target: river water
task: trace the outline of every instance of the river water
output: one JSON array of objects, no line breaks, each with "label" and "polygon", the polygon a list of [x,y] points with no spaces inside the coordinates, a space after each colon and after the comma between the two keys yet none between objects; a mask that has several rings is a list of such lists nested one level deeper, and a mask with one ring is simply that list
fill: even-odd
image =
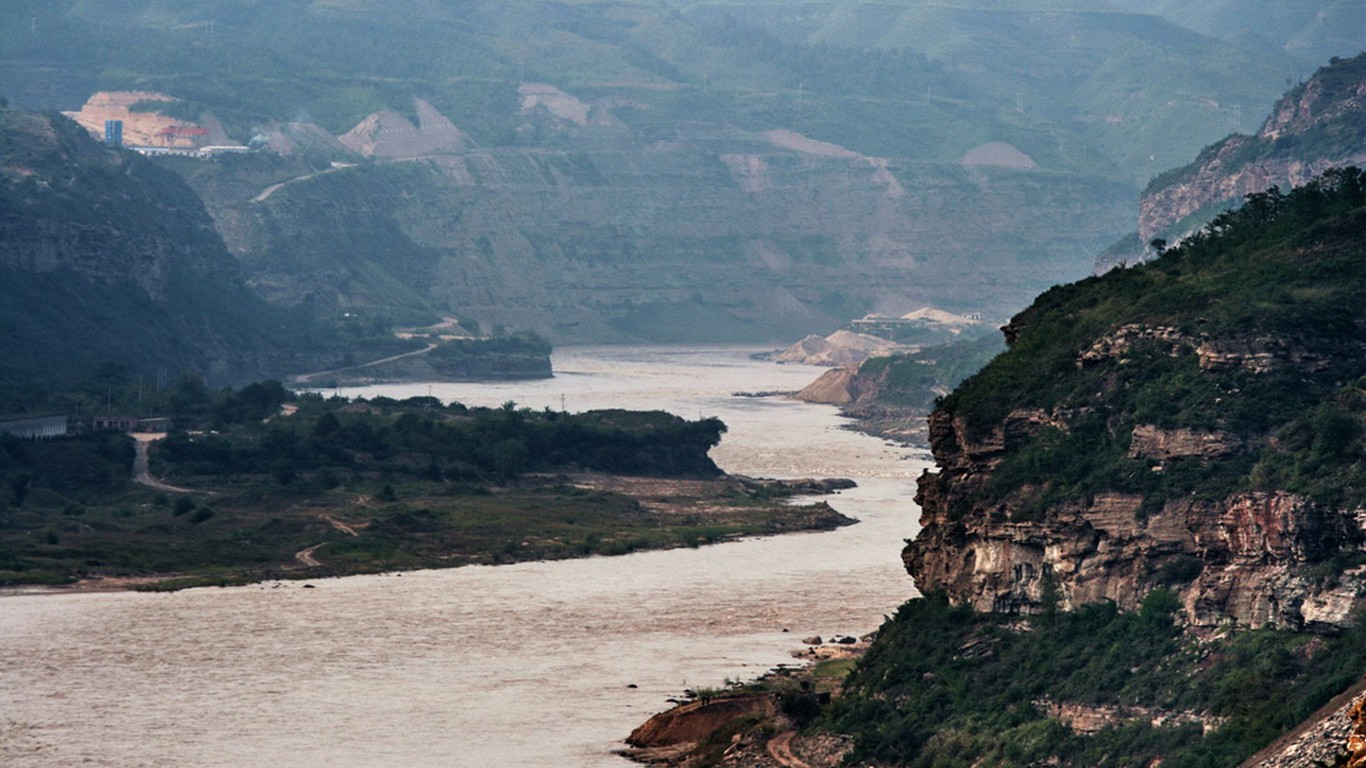
[{"label": "river water", "polygon": [[665,409],[689,418],[717,415],[730,429],[712,455],[726,471],[769,477],[853,477],[860,485],[827,500],[862,523],[835,531],[759,538],[709,547],[574,560],[333,579],[171,593],[15,594],[0,597],[0,762],[7,766],[495,766],[625,768],[631,764],[612,754],[629,731],[687,687],[716,687],[790,662],[805,635],[865,634],[915,592],[898,559],[902,542],[917,531],[913,481],[929,458],[847,430],[833,408],[770,398],[733,397],[731,393],[799,389],[820,370],[752,361],[741,348],[581,348],[555,352],[556,378],[535,383],[386,385],[339,392],[343,395],[432,395],[473,405],[498,405],[508,400],[530,407]]}]

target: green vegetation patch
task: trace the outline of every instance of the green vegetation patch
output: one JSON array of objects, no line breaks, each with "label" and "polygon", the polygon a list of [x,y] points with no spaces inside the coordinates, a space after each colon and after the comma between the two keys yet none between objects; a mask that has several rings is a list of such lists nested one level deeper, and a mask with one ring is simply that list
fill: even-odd
[{"label": "green vegetation patch", "polygon": [[903,355],[872,357],[859,367],[860,376],[878,381],[877,401],[885,405],[915,408],[927,411],[946,393],[950,391],[966,378],[980,369],[1005,348],[998,334],[989,333],[982,336],[934,346]]},{"label": "green vegetation patch", "polygon": [[[1134,614],[1121,614],[1109,603],[1030,618],[982,614],[950,606],[941,594],[908,602],[883,625],[878,640],[846,682],[844,694],[827,713],[826,725],[855,738],[851,761],[924,767],[1034,765],[1086,766],[1162,764],[1176,768],[1234,766],[1301,721],[1359,678],[1366,655],[1366,629],[1358,628],[1338,637],[1324,638],[1273,630],[1244,631],[1199,638],[1184,634],[1171,622],[1175,599],[1160,589]],[[1076,732],[1063,723],[1081,712],[1109,717],[1109,724],[1092,734]],[[1167,725],[1152,725],[1154,715],[1167,714]]]},{"label": "green vegetation patch", "polygon": [[[1064,499],[1084,499],[1103,488],[1145,494],[1152,505],[1182,494],[1216,498],[1243,489],[1284,489],[1348,507],[1366,501],[1363,485],[1363,419],[1361,381],[1366,369],[1361,339],[1366,337],[1366,274],[1360,267],[1366,242],[1366,179],[1359,169],[1336,170],[1286,195],[1275,189],[1249,196],[1244,207],[1216,216],[1203,230],[1152,262],[1049,290],[1010,322],[1011,347],[941,401],[940,414],[965,422],[970,437],[984,440],[1016,411],[1048,413],[1058,425],[1011,435],[1002,460],[978,504],[988,505],[1026,486],[1046,489],[1034,507],[1040,511]],[[1243,446],[1216,461],[1194,456],[1164,462],[1130,457],[1130,436],[1138,425],[1236,435]]]},{"label": "green vegetation patch", "polygon": [[[133,483],[134,442],[124,433],[92,432],[41,442],[0,436],[0,584],[62,583],[86,576],[171,577],[169,587],[240,582],[265,578],[559,558],[705,544],[744,535],[827,528],[850,522],[825,505],[787,506],[791,490],[725,478],[707,456],[726,428],[716,418],[691,422],[663,412],[600,411],[577,414],[520,409],[510,402],[496,409],[444,405],[434,398],[356,400],[293,394],[274,381],[211,393],[196,377],[184,377],[168,390],[150,394],[142,404],[120,388],[120,406],[140,414],[157,407],[177,428],[150,448],[151,473],[167,485],[160,489]],[[84,407],[84,394],[75,391],[46,402]]]}]

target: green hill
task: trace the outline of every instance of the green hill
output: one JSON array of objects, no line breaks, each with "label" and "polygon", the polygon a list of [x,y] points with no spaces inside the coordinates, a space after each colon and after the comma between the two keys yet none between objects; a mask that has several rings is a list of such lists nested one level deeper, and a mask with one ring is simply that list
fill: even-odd
[{"label": "green hill", "polygon": [[1005,327],[1009,349],[943,399],[930,421],[937,468],[919,480],[923,528],[903,556],[927,599],[910,602],[886,624],[836,709],[836,727],[856,735],[856,758],[891,765],[1098,765],[1119,754],[1139,764],[1233,766],[1299,722],[1361,675],[1362,535],[1354,518],[1366,501],[1366,275],[1366,174],[1353,168],[1332,172],[1290,193],[1261,193],[1152,262],[1049,290]]},{"label": "green hill", "polygon": [[1135,11],[1154,14],[1206,35],[1258,47],[1273,45],[1307,62],[1323,61],[1335,56],[1350,56],[1362,51],[1361,29],[1366,29],[1366,8],[1354,0],[1326,0],[1249,3],[1232,0],[1116,0],[1116,4]]},{"label": "green hill", "polygon": [[98,145],[80,127],[60,115],[44,115],[0,108],[0,322],[4,355],[0,364],[7,379],[41,377],[51,382],[81,376],[108,362],[167,383],[183,370],[196,370],[218,381],[239,379],[286,367],[305,343],[320,344],[315,327],[295,323],[289,313],[267,304],[247,289],[236,261],[226,251],[199,199],[180,177],[135,154]]}]

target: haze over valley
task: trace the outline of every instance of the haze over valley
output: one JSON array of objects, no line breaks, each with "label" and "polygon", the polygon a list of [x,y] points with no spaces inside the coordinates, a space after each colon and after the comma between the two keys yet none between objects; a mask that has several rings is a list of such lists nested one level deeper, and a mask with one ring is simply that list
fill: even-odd
[{"label": "haze over valley", "polygon": [[1252,131],[1278,95],[1332,56],[1357,52],[1324,13],[1352,21],[1351,6],[1272,17],[1285,38],[1212,33],[1216,15],[1101,4],[1026,3],[1018,7],[783,3],[426,3],[397,12],[364,2],[262,5],[130,2],[10,4],[19,24],[6,26],[0,88],[15,106],[65,110],[100,135],[105,118],[122,117],[128,143],[164,147],[243,146],[206,162],[161,158],[196,190],[254,292],[279,306],[300,307],[328,322],[349,311],[390,323],[454,313],[474,323],[535,331],[557,343],[615,341],[785,341],[831,331],[869,312],[899,315],[928,305],[960,313],[985,312],[998,322],[1043,288],[1083,275],[1099,252],[1134,228],[1134,195],[1147,180],[1233,130]]},{"label": "haze over valley", "polygon": [[0,0],[0,763],[18,766],[502,765],[597,768],[639,763],[686,768],[984,767],[1355,768],[1366,766],[1366,167],[1366,7],[1361,0],[888,0],[419,0]]}]

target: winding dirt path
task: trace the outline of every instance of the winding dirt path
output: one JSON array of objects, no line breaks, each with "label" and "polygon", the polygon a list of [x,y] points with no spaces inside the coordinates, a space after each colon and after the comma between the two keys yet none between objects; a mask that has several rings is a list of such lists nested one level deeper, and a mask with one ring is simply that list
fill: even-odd
[{"label": "winding dirt path", "polygon": [[166,437],[166,433],[128,433],[136,440],[136,452],[132,476],[133,481],[154,489],[168,492],[185,493],[192,493],[192,490],[163,483],[150,475],[149,466],[149,447],[151,443]]},{"label": "winding dirt path", "polygon": [[288,185],[304,181],[323,175],[331,173],[355,166],[352,164],[339,164],[327,169],[289,179],[285,181],[268,186],[260,193],[251,199],[251,203],[260,203],[265,201],[277,191],[282,188]]},{"label": "winding dirt path", "polygon": [[358,536],[359,534],[355,528],[334,518],[328,514],[324,514],[320,517],[338,530],[351,536]]},{"label": "winding dirt path", "polygon": [[[306,548],[295,553],[295,560],[301,567],[316,567],[323,564],[314,556],[316,552],[328,542],[322,542]],[[354,527],[336,519],[329,514],[324,513],[318,517],[337,530],[352,536],[360,535]]]},{"label": "winding dirt path", "polygon": [[792,752],[791,745],[795,732],[789,731],[778,735],[767,743],[767,750],[770,756],[785,768],[812,768],[809,764],[800,759]]},{"label": "winding dirt path", "polygon": [[319,377],[367,367],[375,366],[409,357],[425,354],[441,345],[436,342],[429,342],[423,349],[415,350],[355,365],[324,371],[294,376],[291,383],[300,384],[305,384]]},{"label": "winding dirt path", "polygon": [[296,560],[302,567],[316,567],[322,564],[314,557],[314,553],[325,544],[320,543],[301,550],[294,555]]}]

